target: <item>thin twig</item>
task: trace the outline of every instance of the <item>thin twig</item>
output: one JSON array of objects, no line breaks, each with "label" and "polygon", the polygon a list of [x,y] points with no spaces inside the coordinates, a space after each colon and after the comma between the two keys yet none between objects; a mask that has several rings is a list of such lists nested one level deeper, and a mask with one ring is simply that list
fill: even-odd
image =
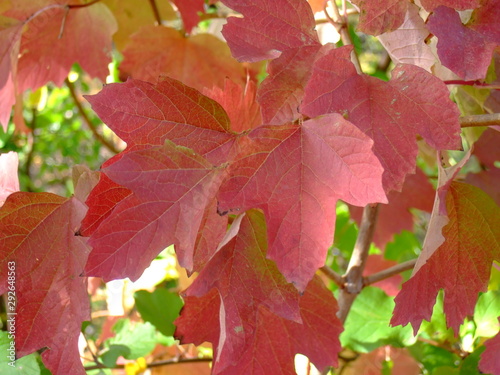
[{"label": "thin twig", "polygon": [[340,320],[344,322],[351,307],[356,297],[361,291],[363,287],[363,273],[366,263],[371,242],[372,242],[376,221],[378,210],[378,205],[367,205],[364,209],[361,223],[359,229],[358,235],[352,255],[344,278],[346,282],[344,288],[340,290],[340,295],[338,300],[339,306],[339,310],[337,314]]},{"label": "thin twig", "polygon": [[340,274],[339,274],[327,266],[324,266],[319,269],[324,273],[324,274],[336,284],[340,287],[344,287],[345,283],[345,281]]},{"label": "thin twig", "polygon": [[472,115],[468,116],[464,116],[460,118],[460,124],[462,128],[469,127],[476,127],[485,126],[500,125],[500,113],[493,113],[495,114]]},{"label": "thin twig", "polygon": [[84,120],[87,125],[97,140],[110,151],[116,154],[120,152],[114,145],[97,132],[96,128],[93,125],[85,111],[76,94],[75,88],[73,84],[66,77],[65,82],[68,88],[76,106],[78,108],[80,115]]},{"label": "thin twig", "polygon": [[155,0],[149,0],[151,6],[157,23],[159,24],[157,25],[162,25],[162,21],[161,18],[160,13]]},{"label": "thin twig", "polygon": [[[353,45],[351,37],[348,31],[347,24],[341,15],[335,0],[330,0],[329,2],[333,11],[333,18],[335,22],[343,24],[339,31],[342,41],[344,45]],[[354,51],[353,56],[353,63],[355,66],[358,73],[362,73],[360,62],[358,56]]]},{"label": "thin twig", "polygon": [[33,179],[31,175],[31,167],[33,160],[35,151],[36,141],[36,129],[37,109],[33,107],[32,112],[32,118],[29,127],[32,133],[27,134],[29,149],[28,153],[27,153],[25,162],[24,167],[24,171],[27,177],[28,185],[27,190],[31,192],[34,191]]},{"label": "thin twig", "polygon": [[472,86],[484,89],[491,89],[498,90],[500,89],[500,85],[493,85],[477,80],[473,81],[457,80],[448,80],[446,81],[442,81],[446,84],[453,85],[463,85]]},{"label": "thin twig", "polygon": [[[174,358],[172,359],[153,362],[147,364],[147,368],[159,367],[169,365],[186,363],[207,362],[211,362],[213,359],[209,357],[203,358]],[[95,365],[86,366],[83,368],[87,371],[99,369],[124,369],[126,365],[116,365],[112,367],[109,367],[103,364],[99,363]]]},{"label": "thin twig", "polygon": [[408,261],[407,261],[388,268],[382,271],[375,273],[363,278],[363,285],[366,286],[373,284],[377,282],[398,274],[407,270],[411,270],[415,266],[417,259],[413,259]]}]

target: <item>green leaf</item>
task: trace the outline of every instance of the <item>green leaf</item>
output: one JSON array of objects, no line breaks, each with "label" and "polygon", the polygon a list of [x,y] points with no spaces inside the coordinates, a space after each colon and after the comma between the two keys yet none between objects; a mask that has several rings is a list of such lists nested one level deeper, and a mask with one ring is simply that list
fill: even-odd
[{"label": "green leaf", "polygon": [[422,364],[429,374],[446,374],[446,372],[442,372],[445,368],[450,370],[449,374],[458,373],[455,363],[457,363],[460,359],[458,356],[442,348],[419,341],[409,348],[408,349],[413,357]]},{"label": "green leaf", "polygon": [[443,310],[443,291],[441,290],[438,294],[431,318],[430,322],[423,320],[420,328],[418,333],[419,337],[421,335],[428,339],[432,339],[440,342],[444,342],[448,340],[454,340],[454,334],[452,328],[447,328],[446,319]]},{"label": "green leaf", "polygon": [[152,293],[145,290],[139,290],[134,295],[136,306],[143,320],[152,324],[165,336],[172,336],[175,330],[173,322],[178,316],[183,304],[182,300],[177,294],[169,292],[166,288],[158,288]]},{"label": "green leaf", "polygon": [[489,291],[480,296],[476,305],[473,319],[476,325],[475,337],[493,337],[499,330],[498,317],[500,314],[500,291]]},{"label": "green leaf", "polygon": [[478,365],[482,352],[486,349],[483,345],[481,347],[477,349],[463,360],[461,365],[459,374],[462,375],[476,375],[482,374],[478,369]]},{"label": "green leaf", "polygon": [[112,362],[114,358],[116,364],[116,358],[120,355],[127,359],[135,359],[146,356],[148,354],[153,350],[157,343],[156,334],[156,330],[154,326],[148,322],[144,323],[131,323],[129,319],[119,319],[112,329],[116,334],[116,336],[105,341],[109,349],[103,355],[107,361]]},{"label": "green leaf", "polygon": [[16,361],[13,361],[7,356],[10,355],[9,350],[12,341],[9,337],[8,333],[4,331],[0,331],[0,374],[5,375],[41,375],[40,367],[37,361],[38,354],[36,352],[21,358]]},{"label": "green leaf", "polygon": [[340,337],[342,345],[356,351],[363,352],[368,352],[373,350],[378,347],[385,345],[390,345],[398,347],[412,345],[416,340],[413,336],[411,326],[401,327],[392,327],[388,325],[394,308],[394,299],[378,288],[372,287],[367,287],[362,291],[353,304],[346,321],[344,331]]},{"label": "green leaf", "polygon": [[420,253],[421,244],[416,237],[415,234],[408,231],[403,231],[399,234],[396,234],[393,241],[387,244],[384,254],[384,257],[389,260],[393,260],[401,263],[402,262],[413,259]]}]

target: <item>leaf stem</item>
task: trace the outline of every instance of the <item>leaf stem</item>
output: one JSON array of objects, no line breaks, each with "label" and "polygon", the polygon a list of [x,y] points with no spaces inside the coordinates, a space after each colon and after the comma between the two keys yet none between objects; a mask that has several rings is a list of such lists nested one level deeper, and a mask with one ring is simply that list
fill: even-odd
[{"label": "leaf stem", "polygon": [[336,284],[340,287],[344,287],[345,283],[345,281],[343,277],[329,267],[325,265],[319,269],[330,279]]},{"label": "leaf stem", "polygon": [[486,89],[493,89],[497,90],[500,89],[500,85],[493,85],[477,80],[473,81],[457,80],[448,80],[446,81],[442,81],[446,84],[453,85],[463,85],[474,86]]},{"label": "leaf stem", "polygon": [[162,22],[159,10],[155,1],[156,0],[149,0],[150,4],[154,14],[156,21],[159,24],[157,25],[162,25]]},{"label": "leaf stem", "polygon": [[485,126],[500,125],[500,113],[491,114],[473,115],[460,117],[460,124],[462,128],[469,127],[476,127]]},{"label": "leaf stem", "polygon": [[[175,364],[189,363],[204,362],[211,362],[213,359],[209,357],[203,358],[174,358],[172,359],[153,362],[147,364],[147,368],[151,368]],[[116,365],[113,367],[108,367],[101,363],[97,363],[99,364],[86,366],[83,368],[87,371],[101,369],[124,369],[126,365]]]},{"label": "leaf stem", "polygon": [[375,273],[363,278],[363,285],[366,286],[373,284],[377,282],[398,274],[407,270],[413,269],[416,263],[417,259],[413,259],[408,261],[407,261],[388,268],[382,271]]},{"label": "leaf stem", "polygon": [[354,300],[361,291],[363,287],[363,273],[366,263],[371,242],[372,242],[378,211],[378,205],[367,205],[364,209],[357,239],[354,248],[346,273],[343,278],[345,279],[345,287],[341,289],[338,301],[339,303],[339,310],[337,315],[343,323],[345,320]]},{"label": "leaf stem", "polygon": [[66,77],[65,82],[69,90],[71,96],[82,118],[97,140],[110,151],[116,154],[120,152],[116,147],[116,146],[106,139],[100,134],[98,133],[96,128],[94,127],[77,96],[74,85]]}]

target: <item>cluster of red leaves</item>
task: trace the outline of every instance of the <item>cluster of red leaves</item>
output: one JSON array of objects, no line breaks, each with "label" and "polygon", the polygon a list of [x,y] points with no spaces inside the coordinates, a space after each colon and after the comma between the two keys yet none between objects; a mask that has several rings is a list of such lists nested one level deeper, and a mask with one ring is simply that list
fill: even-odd
[{"label": "cluster of red leaves", "polygon": [[[162,26],[140,27],[123,50],[122,73],[132,77],[124,83],[108,85],[98,94],[87,98],[100,118],[128,144],[126,150],[105,162],[99,180],[84,204],[76,197],[67,199],[48,194],[11,193],[0,211],[0,292],[7,290],[6,263],[15,259],[18,274],[17,349],[20,356],[48,346],[42,359],[55,374],[84,374],[76,349],[80,323],[89,318],[84,276],[99,276],[106,280],[128,277],[135,281],[160,251],[173,243],[181,266],[200,275],[185,293],[185,307],[178,321],[176,335],[183,343],[211,341],[214,346],[214,374],[294,373],[293,360],[295,353],[305,353],[319,369],[336,364],[342,325],[336,316],[337,302],[314,273],[323,265],[334,235],[336,203],[339,199],[354,206],[390,202],[381,209],[381,231],[374,241],[383,246],[396,232],[411,227],[408,207],[431,211],[433,191],[421,172],[416,173],[417,134],[436,150],[461,149],[459,113],[444,83],[424,69],[410,64],[398,64],[389,83],[358,72],[351,61],[352,48],[320,44],[311,7],[305,0],[224,0],[226,5],[244,17],[230,18],[223,30],[228,45],[208,35],[182,36],[176,31]],[[500,260],[500,208],[479,188],[452,181],[452,173],[439,190],[441,202],[439,234],[443,242],[425,253],[427,260],[397,295],[393,323],[420,325],[422,319],[429,319],[438,289],[445,289],[445,311],[454,330],[472,312],[478,293],[486,288],[492,260]],[[112,33],[116,30],[115,18],[104,4],[71,9],[65,1],[42,0],[34,2],[20,1],[5,12],[0,31],[2,98],[0,121],[5,125],[16,94],[52,81],[60,85],[75,60],[94,77],[105,78]],[[441,33],[443,22],[457,26],[451,37],[466,35],[467,44],[483,38],[480,57],[490,56],[498,41],[488,14],[498,12],[498,1],[462,1],[459,7],[447,8],[447,1],[421,1],[425,9],[434,12],[428,24],[441,43],[442,63],[466,79],[484,78],[485,68],[463,53],[458,57],[445,51],[451,45]],[[375,34],[398,28],[413,7],[405,1],[386,1],[373,9],[373,2],[355,1],[361,8],[360,28]],[[201,1],[176,2],[188,33],[197,22]],[[231,59],[227,45],[236,59],[249,64],[269,58],[268,77],[256,89],[251,68]],[[499,340],[495,337],[487,347],[481,366],[497,370],[492,353]],[[468,25],[456,24],[456,10],[476,8]],[[492,170],[496,159],[482,158],[479,143],[476,155]],[[185,59],[172,58],[171,48],[179,52]],[[5,189],[16,190],[9,177]],[[396,217],[401,218],[397,226],[389,224]],[[391,10],[377,15],[377,9]]]}]

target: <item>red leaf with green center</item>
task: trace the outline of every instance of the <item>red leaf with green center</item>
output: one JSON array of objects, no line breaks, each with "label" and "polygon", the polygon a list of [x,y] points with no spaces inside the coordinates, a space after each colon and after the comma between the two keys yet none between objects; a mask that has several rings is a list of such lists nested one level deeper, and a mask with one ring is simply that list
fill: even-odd
[{"label": "red leaf with green center", "polygon": [[405,283],[395,300],[396,306],[391,324],[395,325],[411,323],[416,333],[422,320],[429,320],[438,291],[444,288],[444,311],[447,317],[447,324],[457,332],[465,317],[473,314],[479,292],[486,291],[493,260],[500,261],[500,209],[489,196],[474,186],[456,182],[452,182],[446,198],[446,203],[449,221],[443,229],[444,242],[410,280]]},{"label": "red leaf with green center", "polygon": [[334,112],[340,113],[374,140],[374,151],[384,167],[384,187],[387,192],[394,189],[401,190],[406,174],[414,172],[417,153],[416,135],[420,134],[428,144],[439,150],[461,148],[459,112],[456,106],[449,98],[449,91],[443,82],[419,67],[403,64],[397,66],[392,72],[392,78],[388,83],[367,75],[359,75],[350,60],[351,46],[330,51],[327,55],[317,60],[313,68],[312,76],[307,86],[301,112],[311,117]]},{"label": "red leaf with green center", "polygon": [[[48,193],[15,193],[10,195],[0,210],[0,294],[12,291],[17,298],[16,311],[17,315],[7,315],[15,321],[15,341],[18,358],[44,348],[49,348],[42,353],[43,363],[55,374],[85,374],[80,358],[78,347],[78,340],[82,322],[90,319],[90,309],[85,279],[80,276],[84,268],[89,251],[84,238],[74,235],[86,210],[85,206],[74,198],[67,199]],[[12,313],[13,305],[7,304],[8,313]]]},{"label": "red leaf with green center", "polygon": [[219,197],[219,211],[245,211],[251,208],[260,208],[264,210],[268,224],[269,249],[268,257],[276,262],[288,281],[295,283],[299,290],[304,290],[318,268],[324,265],[327,250],[332,243],[334,229],[336,200],[341,199],[352,204],[364,206],[369,203],[387,201],[381,183],[382,168],[371,150],[372,141],[354,126],[337,114],[333,114],[304,122],[302,126],[294,124],[279,126],[262,126],[249,133],[248,137],[243,139],[241,158],[230,167],[230,179],[222,185]]}]

